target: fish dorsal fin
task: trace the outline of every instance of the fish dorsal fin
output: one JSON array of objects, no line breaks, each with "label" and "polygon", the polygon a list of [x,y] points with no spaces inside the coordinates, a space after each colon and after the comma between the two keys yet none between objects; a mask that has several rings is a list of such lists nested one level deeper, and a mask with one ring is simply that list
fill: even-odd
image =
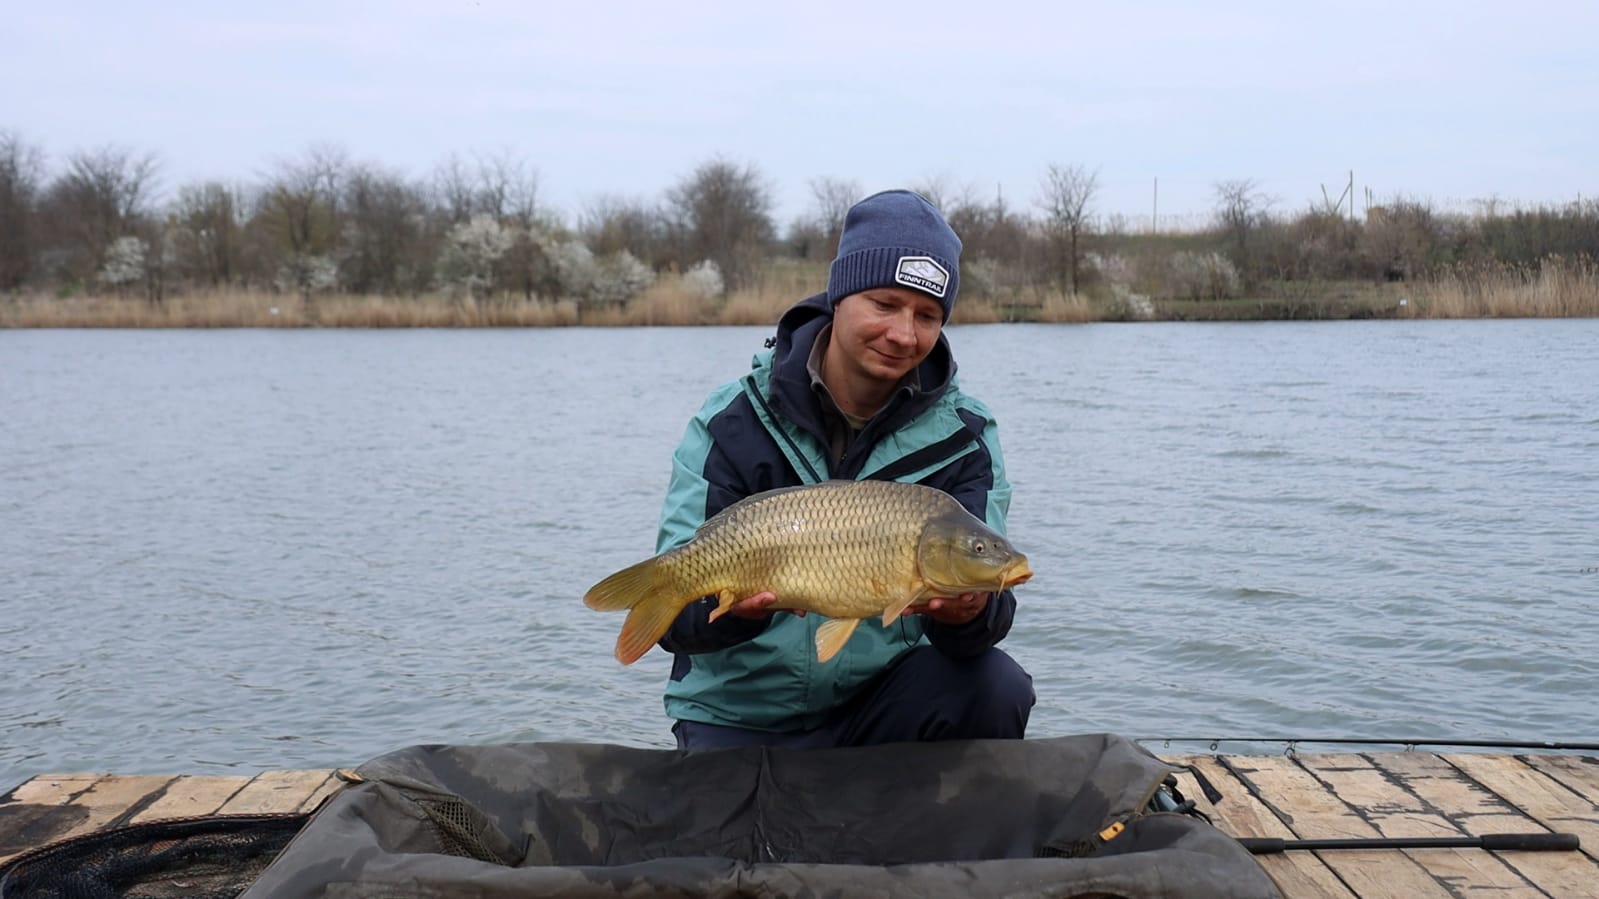
[{"label": "fish dorsal fin", "polygon": [[814,637],[819,662],[827,662],[842,648],[862,619],[850,618],[835,618],[824,622],[817,630]]},{"label": "fish dorsal fin", "polygon": [[886,607],[883,613],[881,621],[885,627],[891,624],[903,614],[906,609],[928,595],[930,588],[924,584],[917,589],[908,591],[903,599],[895,601]]}]

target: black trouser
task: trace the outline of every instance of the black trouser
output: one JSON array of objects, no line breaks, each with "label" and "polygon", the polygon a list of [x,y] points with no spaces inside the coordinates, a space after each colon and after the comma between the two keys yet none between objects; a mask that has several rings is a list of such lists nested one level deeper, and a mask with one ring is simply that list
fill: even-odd
[{"label": "black trouser", "polygon": [[1005,653],[994,648],[972,658],[954,659],[925,644],[905,653],[865,685],[855,697],[835,711],[823,725],[809,732],[777,733],[680,720],[673,727],[679,749],[706,749],[754,745],[800,748],[859,746],[891,742],[991,738],[1022,739],[1035,696],[1030,675]]}]

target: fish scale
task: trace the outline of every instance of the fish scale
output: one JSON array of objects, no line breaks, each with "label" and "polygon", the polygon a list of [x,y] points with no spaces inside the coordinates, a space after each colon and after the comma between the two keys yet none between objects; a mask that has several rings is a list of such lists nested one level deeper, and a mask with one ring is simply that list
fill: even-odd
[{"label": "fish scale", "polygon": [[592,609],[629,611],[615,650],[619,660],[630,664],[661,638],[684,607],[702,595],[719,599],[714,619],[739,600],[767,591],[777,595],[773,609],[805,610],[832,618],[817,631],[818,658],[826,662],[842,645],[860,619],[881,616],[886,625],[912,604],[934,596],[1003,589],[1032,576],[1025,557],[947,494],[925,486],[884,481],[831,481],[820,484],[769,491],[738,501],[704,523],[690,542],[613,574],[590,589],[583,599]]}]

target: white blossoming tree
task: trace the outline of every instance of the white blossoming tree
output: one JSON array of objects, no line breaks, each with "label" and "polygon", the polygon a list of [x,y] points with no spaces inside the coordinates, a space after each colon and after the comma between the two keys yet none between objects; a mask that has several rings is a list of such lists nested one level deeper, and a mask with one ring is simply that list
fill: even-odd
[{"label": "white blossoming tree", "polygon": [[709,299],[721,296],[725,290],[724,281],[720,269],[714,261],[708,259],[696,264],[682,275],[682,284],[689,291],[701,299]]},{"label": "white blossoming tree", "polygon": [[490,214],[479,212],[466,221],[454,225],[448,233],[439,263],[438,277],[440,285],[459,299],[464,298],[481,301],[493,290],[496,265],[514,243],[515,235]]},{"label": "white blossoming tree", "polygon": [[132,235],[116,238],[107,249],[104,263],[98,275],[100,282],[120,291],[141,283],[145,277],[148,247],[143,239]]}]

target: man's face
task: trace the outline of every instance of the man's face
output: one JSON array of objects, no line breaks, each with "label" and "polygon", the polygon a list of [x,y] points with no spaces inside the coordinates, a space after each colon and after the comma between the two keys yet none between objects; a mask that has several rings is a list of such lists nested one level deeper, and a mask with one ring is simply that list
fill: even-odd
[{"label": "man's face", "polygon": [[871,289],[847,296],[835,308],[832,340],[854,372],[882,381],[896,382],[925,359],[936,343],[943,321],[943,309],[935,299],[921,292],[901,287]]}]

